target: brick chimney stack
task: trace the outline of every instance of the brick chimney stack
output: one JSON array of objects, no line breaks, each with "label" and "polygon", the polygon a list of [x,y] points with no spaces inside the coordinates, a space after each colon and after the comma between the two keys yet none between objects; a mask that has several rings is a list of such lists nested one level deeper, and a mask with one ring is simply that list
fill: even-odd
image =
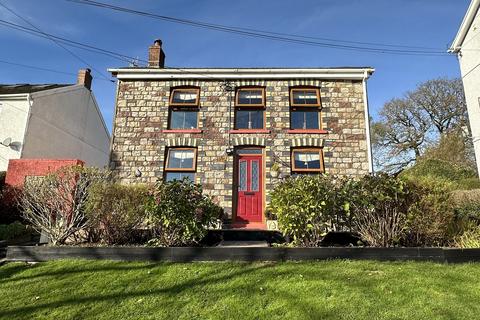
[{"label": "brick chimney stack", "polygon": [[153,45],[149,47],[149,67],[160,68],[164,68],[165,57],[165,53],[162,49],[162,42],[160,39],[156,39]]},{"label": "brick chimney stack", "polygon": [[84,86],[88,89],[91,90],[91,88],[92,78],[91,71],[88,67],[87,69],[83,69],[79,70],[77,80],[77,84],[80,84]]}]

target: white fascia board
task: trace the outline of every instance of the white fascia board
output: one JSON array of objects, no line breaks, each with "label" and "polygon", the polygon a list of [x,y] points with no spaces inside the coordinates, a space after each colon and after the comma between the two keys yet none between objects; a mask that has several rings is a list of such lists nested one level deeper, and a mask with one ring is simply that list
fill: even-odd
[{"label": "white fascia board", "polygon": [[328,79],[338,79],[361,80],[365,79],[365,74],[371,75],[376,70],[372,68],[334,68],[330,69],[326,68],[284,69],[206,69],[175,69],[167,68],[163,69],[157,68],[138,68],[136,69],[107,69],[120,80],[149,79],[167,80],[172,79],[194,79],[217,80],[234,79],[232,80],[247,79],[300,79],[305,78]]},{"label": "white fascia board", "polygon": [[465,38],[469,30],[480,7],[480,0],[472,0],[469,6],[462,22],[455,38],[452,44],[447,52],[456,53],[460,51],[463,44]]},{"label": "white fascia board", "polygon": [[0,100],[27,100],[30,94],[29,93],[26,93],[22,94],[0,94]]}]

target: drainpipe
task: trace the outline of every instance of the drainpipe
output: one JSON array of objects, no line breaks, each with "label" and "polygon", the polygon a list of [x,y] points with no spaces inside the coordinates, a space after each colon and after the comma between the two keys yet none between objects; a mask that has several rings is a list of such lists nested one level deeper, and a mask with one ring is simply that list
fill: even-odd
[{"label": "drainpipe", "polygon": [[366,82],[369,76],[368,72],[369,71],[365,70],[362,82],[363,86],[363,92],[364,110],[366,129],[367,154],[369,167],[369,173],[373,174],[374,173],[373,164],[373,158],[371,145],[370,126],[370,117],[369,113],[368,100],[367,87]]},{"label": "drainpipe", "polygon": [[114,111],[112,123],[112,129],[110,141],[109,151],[109,155],[107,167],[109,169],[114,171],[115,167],[112,160],[113,156],[114,140],[115,136],[116,122],[116,118],[118,110],[118,105],[117,107],[118,102],[119,88],[120,84],[120,80],[117,79],[116,84],[115,94],[114,105]]}]

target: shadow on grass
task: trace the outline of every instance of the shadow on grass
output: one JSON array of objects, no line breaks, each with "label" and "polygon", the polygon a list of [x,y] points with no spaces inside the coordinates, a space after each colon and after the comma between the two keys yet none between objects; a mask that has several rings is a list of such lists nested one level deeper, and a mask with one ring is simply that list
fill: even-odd
[{"label": "shadow on grass", "polygon": [[[463,299],[472,299],[472,291],[462,287],[461,283],[471,281],[476,275],[461,275],[454,273],[442,274],[444,265],[428,264],[421,264],[398,271],[396,264],[383,264],[369,263],[360,265],[356,263],[348,264],[334,263],[315,263],[307,264],[307,270],[302,270],[301,276],[297,271],[303,264],[251,264],[247,263],[235,264],[240,269],[233,272],[228,269],[232,264],[218,264],[217,272],[202,273],[194,278],[165,287],[106,294],[99,294],[77,297],[68,297],[55,301],[0,310],[0,316],[8,319],[17,318],[31,318],[38,312],[48,312],[56,308],[79,306],[87,308],[88,304],[102,302],[114,305],[125,299],[157,296],[161,299],[156,308],[180,307],[167,305],[168,301],[165,296],[176,296],[187,291],[200,295],[207,290],[215,296],[220,296],[234,292],[248,292],[252,299],[259,296],[257,291],[260,286],[273,290],[275,295],[269,297],[272,301],[265,301],[264,309],[277,300],[288,310],[293,310],[304,319],[316,319],[323,318],[340,319],[339,314],[345,311],[343,305],[334,305],[326,308],[328,292],[314,292],[317,287],[328,288],[324,291],[351,292],[351,297],[364,296],[364,312],[372,315],[367,306],[377,307],[377,302],[382,306],[392,309],[399,308],[399,314],[405,313],[411,308],[409,295],[415,290],[416,282],[409,278],[415,271],[420,276],[418,280],[425,280],[418,292],[422,292],[431,287],[442,292],[447,292],[452,296],[460,297],[455,301],[450,301],[445,297],[437,301],[426,299],[427,306],[434,315],[455,319],[458,315],[449,307],[449,303],[459,303]],[[65,268],[28,277],[20,277],[26,280],[50,276],[55,277],[72,274],[108,271],[134,271],[161,266],[166,268],[173,263],[138,265],[107,265],[89,266],[87,261],[79,262]],[[301,281],[319,282],[323,285],[311,285],[302,290],[309,290],[304,300],[299,294],[303,287],[298,285],[292,293],[287,286],[274,290],[276,284],[285,281],[296,284]],[[391,298],[383,290],[395,287],[396,299]],[[241,279],[234,285],[222,286],[222,284]],[[260,316],[264,310],[255,310]],[[314,299],[310,295],[319,295]],[[279,265],[278,270],[272,267]],[[406,317],[398,316],[398,320]],[[255,278],[256,282],[248,281]],[[351,305],[346,308],[353,310]],[[345,306],[350,303],[345,300]],[[335,287],[329,288],[332,283]],[[12,281],[20,279],[16,277]],[[211,285],[221,285],[216,287]],[[440,279],[441,274],[444,278]]]},{"label": "shadow on grass", "polygon": [[9,278],[28,269],[30,269],[33,267],[25,263],[21,263],[13,265],[14,264],[5,264],[1,266],[0,267],[0,283],[5,283],[9,280],[6,279]]},{"label": "shadow on grass", "polygon": [[[139,297],[143,297],[161,294],[174,295],[191,288],[218,283],[221,283],[232,279],[238,276],[242,276],[267,267],[266,265],[257,266],[249,265],[248,267],[234,273],[228,274],[214,274],[203,277],[199,277],[171,286],[159,289],[140,290],[132,292],[128,292],[119,294],[112,294],[89,296],[79,297],[41,304],[26,306],[9,310],[0,310],[0,317],[13,318],[19,316],[26,316],[32,313],[45,309],[55,308],[72,305],[81,305],[86,303],[111,301],[114,302],[123,299]],[[120,270],[115,268],[106,268],[105,271],[110,270]],[[102,271],[101,267],[95,271]],[[83,272],[88,272],[93,269],[82,271]],[[130,268],[126,267],[122,269],[128,270]],[[55,272],[49,275],[59,274]]]},{"label": "shadow on grass", "polygon": [[[111,262],[119,265],[111,266],[97,265],[91,266],[92,261],[91,260],[76,260],[76,265],[65,267],[60,270],[52,271],[48,271],[33,275],[13,277],[15,274],[23,272],[23,271],[37,267],[45,267],[46,265],[39,264],[29,265],[26,263],[18,263],[14,262],[6,265],[6,271],[0,268],[0,279],[2,280],[2,284],[10,282],[29,280],[40,278],[71,275],[75,274],[96,272],[125,271],[139,270],[146,269],[150,269],[158,264],[153,263],[138,265],[140,266],[125,265],[118,261]],[[161,265],[168,266],[172,264],[172,263],[166,262]],[[62,261],[61,259],[56,261]]]}]

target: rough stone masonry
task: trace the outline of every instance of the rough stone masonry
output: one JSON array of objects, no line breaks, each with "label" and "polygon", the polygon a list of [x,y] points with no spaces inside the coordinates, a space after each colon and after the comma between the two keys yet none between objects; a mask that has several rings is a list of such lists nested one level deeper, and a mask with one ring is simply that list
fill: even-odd
[{"label": "rough stone masonry", "polygon": [[[248,80],[248,85],[264,86],[266,94],[266,106],[265,113],[267,133],[241,134],[228,132],[233,129],[234,109],[234,92],[225,91],[222,85],[223,81],[213,79],[183,80],[119,80],[113,132],[113,139],[111,159],[115,177],[122,183],[152,183],[163,176],[166,147],[188,146],[197,148],[197,168],[195,182],[202,184],[206,192],[212,195],[231,217],[232,210],[233,178],[234,157],[226,154],[227,147],[232,146],[252,145],[265,147],[265,184],[268,203],[268,193],[282,178],[291,174],[291,148],[302,146],[323,147],[325,173],[329,174],[355,176],[367,174],[369,169],[363,85],[362,80],[346,80],[290,79]],[[329,133],[313,134],[289,133],[290,119],[289,87],[303,83],[320,88],[322,128]],[[191,85],[200,87],[199,129],[201,133],[171,133],[161,132],[168,127],[169,99],[171,89],[180,85]],[[270,175],[270,168],[274,162],[280,163],[280,175],[275,178]],[[232,80],[231,85],[238,87],[245,85],[245,80]]]}]

